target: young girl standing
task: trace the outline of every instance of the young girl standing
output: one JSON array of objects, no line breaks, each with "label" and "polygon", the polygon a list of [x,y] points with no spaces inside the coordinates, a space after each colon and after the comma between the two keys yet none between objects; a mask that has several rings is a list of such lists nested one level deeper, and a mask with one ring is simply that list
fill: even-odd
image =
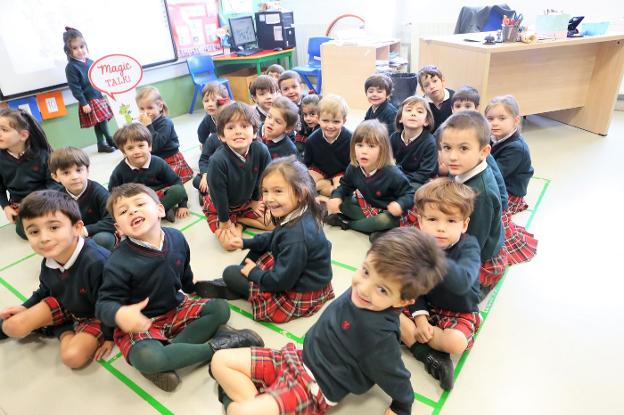
[{"label": "young girl standing", "polygon": [[331,259],[331,244],[326,238],[322,228],[320,207],[315,201],[315,186],[304,165],[291,156],[274,160],[263,173],[261,183],[263,201],[270,213],[273,223],[276,227],[273,231],[257,235],[252,239],[235,238],[230,241],[231,249],[251,249],[241,265],[231,266],[225,269],[222,280],[196,282],[195,291],[204,297],[241,298],[248,299],[252,306],[254,319],[282,323],[300,317],[310,316],[320,310],[324,303],[333,298]]},{"label": "young girl standing", "polygon": [[111,153],[116,148],[108,129],[107,121],[113,118],[112,112],[106,100],[99,91],[94,88],[89,82],[88,73],[93,61],[87,57],[88,51],[87,45],[81,32],[67,26],[63,34],[64,48],[68,61],[65,70],[68,84],[73,96],[78,102],[79,119],[81,128],[89,128],[93,127],[96,135],[98,152]]},{"label": "young girl standing", "polygon": [[18,217],[20,201],[33,191],[49,188],[61,189],[52,179],[48,169],[48,161],[49,155],[52,150],[43,131],[35,119],[25,111],[14,109],[0,110],[0,203],[9,222],[16,224],[16,232],[22,239],[26,239],[22,223]]},{"label": "young girl standing", "polygon": [[405,99],[399,107],[395,122],[396,130],[390,137],[392,149],[396,164],[407,177],[415,189],[421,186],[436,174],[438,165],[436,140],[430,132],[434,123],[433,115],[428,102],[423,97],[412,96]]},{"label": "young girl standing", "polygon": [[[354,132],[350,148],[351,162],[340,182],[340,186],[333,191],[332,197],[327,203],[328,210],[331,214],[325,220],[328,224],[369,234],[372,241],[380,232],[415,222],[415,217],[408,213],[414,202],[414,190],[405,176],[393,163],[391,149],[386,127],[377,120],[368,120],[361,123]],[[339,210],[343,215],[336,214]]]},{"label": "young girl standing", "polygon": [[140,111],[138,120],[147,127],[152,136],[152,154],[162,158],[174,171],[184,183],[192,178],[193,172],[180,151],[178,137],[171,119],[167,117],[168,109],[157,88],[149,86],[141,89],[136,96],[136,101]]}]

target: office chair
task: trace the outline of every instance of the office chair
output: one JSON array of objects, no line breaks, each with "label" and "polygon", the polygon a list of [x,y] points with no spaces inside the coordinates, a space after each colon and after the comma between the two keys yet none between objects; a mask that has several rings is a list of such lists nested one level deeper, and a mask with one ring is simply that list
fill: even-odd
[{"label": "office chair", "polygon": [[[310,90],[314,90],[317,94],[321,94],[322,81],[321,70],[320,45],[333,39],[329,37],[311,37],[308,41],[308,62],[306,66],[298,66],[291,69],[300,74],[306,84]],[[315,76],[317,80],[317,85],[314,87],[308,76]]]},{"label": "office chair", "polygon": [[197,96],[200,95],[203,88],[207,83],[215,81],[224,84],[227,88],[230,99],[234,99],[228,80],[223,78],[218,78],[215,73],[214,63],[210,55],[197,55],[187,58],[187,64],[188,70],[194,84],[194,92],[192,101],[189,108],[189,114],[192,114],[195,106]]}]

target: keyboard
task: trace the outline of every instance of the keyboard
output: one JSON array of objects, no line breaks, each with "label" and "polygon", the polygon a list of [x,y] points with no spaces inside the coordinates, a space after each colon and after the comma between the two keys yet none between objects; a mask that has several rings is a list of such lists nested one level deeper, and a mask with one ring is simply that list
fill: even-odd
[{"label": "keyboard", "polygon": [[250,56],[259,52],[263,50],[259,48],[252,48],[250,49],[241,50],[234,52],[239,56]]}]

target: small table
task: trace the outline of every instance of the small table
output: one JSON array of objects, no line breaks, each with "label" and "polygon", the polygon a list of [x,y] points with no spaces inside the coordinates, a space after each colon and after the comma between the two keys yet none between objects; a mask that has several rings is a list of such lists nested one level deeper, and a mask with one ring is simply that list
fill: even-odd
[{"label": "small table", "polygon": [[288,69],[292,68],[292,60],[295,48],[278,51],[270,50],[264,50],[250,56],[239,56],[234,53],[226,55],[214,56],[213,61],[216,69],[217,67],[232,64],[255,64],[258,76],[262,74],[261,67],[261,63],[268,61],[278,61],[287,58],[288,60]]}]

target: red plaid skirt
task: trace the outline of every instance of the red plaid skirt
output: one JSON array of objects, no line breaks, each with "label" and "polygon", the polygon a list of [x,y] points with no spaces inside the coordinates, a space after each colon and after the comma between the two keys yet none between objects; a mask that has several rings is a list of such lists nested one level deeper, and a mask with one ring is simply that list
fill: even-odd
[{"label": "red plaid skirt", "polygon": [[508,210],[511,214],[515,214],[523,211],[528,209],[528,205],[525,200],[523,196],[515,196],[508,193]]},{"label": "red plaid skirt", "polygon": [[52,316],[52,325],[55,326],[68,322],[73,321],[73,329],[75,333],[79,333],[84,332],[93,336],[100,342],[104,342],[103,334],[100,321],[95,318],[78,318],[64,309],[62,307],[55,297],[47,297],[42,300],[50,309]]},{"label": "red plaid skirt", "polygon": [[318,168],[314,166],[310,166],[312,167],[308,167],[308,170],[311,170],[321,175],[322,175],[325,180],[330,180],[337,177],[341,177],[344,176],[344,172],[340,172],[330,177],[324,172]]},{"label": "red plaid skirt", "polygon": [[443,329],[452,329],[460,331],[464,334],[468,341],[467,349],[470,349],[474,343],[474,335],[478,330],[480,326],[481,320],[479,312],[455,312],[435,307],[430,305],[429,310],[429,323]]},{"label": "red plaid skirt", "polygon": [[279,350],[251,347],[251,379],[260,392],[269,394],[277,401],[281,415],[322,415],[330,408],[323,394],[314,378],[310,375],[304,366],[302,356],[303,350],[296,350],[294,343],[289,343]]},{"label": "red plaid skirt", "polygon": [[508,260],[508,264],[511,265],[529,261],[536,255],[538,242],[532,233],[530,233],[523,227],[514,223],[509,211],[504,211],[502,216],[503,228],[504,226],[505,240],[504,247],[507,252]]},{"label": "red plaid skirt", "polygon": [[184,183],[191,179],[193,175],[193,171],[188,164],[185,159],[181,152],[178,152],[170,156],[163,159],[174,171],[180,178],[183,184]]},{"label": "red plaid skirt", "polygon": [[491,286],[496,284],[502,277],[508,264],[506,251],[504,245],[495,256],[481,264],[480,273],[480,284],[483,286]]},{"label": "red plaid skirt", "polygon": [[178,334],[191,323],[200,317],[201,311],[204,305],[210,299],[201,299],[193,300],[185,296],[184,300],[175,308],[162,315],[152,318],[152,325],[147,331],[136,333],[126,333],[117,327],[114,332],[114,341],[128,362],[128,355],[133,345],[143,340],[153,339],[163,342],[168,342]]},{"label": "red plaid skirt", "polygon": [[[263,217],[251,207],[251,200],[241,206],[230,208],[228,215],[229,215],[229,220],[234,224],[236,224],[239,217],[257,220]],[[203,196],[203,212],[207,219],[209,227],[213,233],[218,229],[219,223],[217,210],[211,198],[209,193]]]},{"label": "red plaid skirt", "polygon": [[95,98],[88,101],[91,108],[91,113],[85,113],[80,104],[78,104],[78,110],[80,126],[82,128],[90,128],[101,122],[111,120],[113,116],[111,109],[105,98]]},{"label": "red plaid skirt", "polygon": [[[379,208],[374,207],[366,201],[360,191],[356,190],[354,193],[359,206],[363,213],[367,218],[378,215],[381,213],[386,212],[386,210]],[[414,225],[417,221],[416,213],[415,209],[410,209],[403,214],[400,218],[399,222],[401,227]]]},{"label": "red plaid skirt", "polygon": [[[288,291],[275,293],[276,292],[263,292],[258,284],[251,281],[249,283],[249,296],[248,301],[252,304],[253,318],[257,321],[270,321],[276,323],[284,323],[296,318],[311,316],[320,310],[325,303],[335,297],[331,283],[327,284],[324,288],[315,291],[303,292]],[[274,256],[270,253],[265,253],[256,261],[257,267],[264,271],[272,269],[274,265]]]},{"label": "red plaid skirt", "polygon": [[298,131],[295,135],[295,142],[305,143],[307,140],[307,136],[304,135],[299,132]]}]

